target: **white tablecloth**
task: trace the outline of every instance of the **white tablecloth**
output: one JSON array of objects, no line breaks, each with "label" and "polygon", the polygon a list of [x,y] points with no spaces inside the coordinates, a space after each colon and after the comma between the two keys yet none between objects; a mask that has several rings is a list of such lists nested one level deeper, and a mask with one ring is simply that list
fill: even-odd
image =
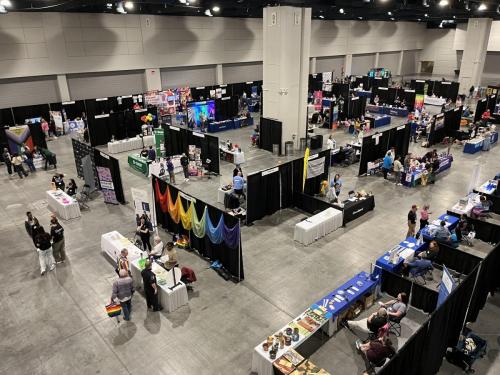
[{"label": "white tablecloth", "polygon": [[233,164],[235,164],[237,165],[245,163],[245,159],[244,152],[232,151],[228,150],[227,148],[221,147],[220,146],[220,151],[221,149],[224,153],[233,155]]},{"label": "white tablecloth", "polygon": [[59,189],[55,191],[51,190],[46,192],[47,201],[50,208],[56,212],[62,218],[66,220],[77,218],[81,216],[79,205],[77,201],[61,190]]},{"label": "white tablecloth", "polygon": [[[182,275],[179,267],[175,267],[170,271],[168,271],[156,263],[153,263],[152,270],[157,277],[157,283],[160,283],[160,279],[166,280],[166,283],[162,285],[159,284],[159,302],[167,312],[171,312],[188,303],[187,287],[184,283],[180,281]],[[136,286],[142,286],[142,280],[141,271],[138,264],[139,258],[131,262],[131,272]],[[175,288],[170,289],[174,284],[174,271],[177,284]]]},{"label": "white tablecloth", "polygon": [[140,258],[142,253],[146,257],[146,252],[143,252],[125,237],[117,231],[111,231],[113,232],[106,233],[101,236],[101,247],[102,251],[108,255],[112,261],[116,263],[116,261],[119,257],[122,249],[128,249],[128,259],[130,263]]},{"label": "white tablecloth", "polygon": [[424,104],[432,105],[437,106],[441,106],[446,103],[446,99],[437,97],[427,96],[427,94],[424,98]]},{"label": "white tablecloth", "polygon": [[[143,140],[139,137],[132,138],[121,140],[113,142],[108,142],[108,152],[112,154],[124,152],[136,149],[141,149],[143,146]],[[144,146],[148,147],[154,145],[154,135],[144,136]]]},{"label": "white tablecloth", "polygon": [[[498,184],[498,180],[488,180],[476,189],[475,190],[481,193],[488,194],[493,194]],[[487,187],[491,184],[495,185],[491,189],[487,189]]]},{"label": "white tablecloth", "polygon": [[342,211],[333,208],[329,208],[321,212],[295,225],[294,236],[294,240],[306,245],[307,245],[324,236],[342,226],[343,219],[343,215]]}]

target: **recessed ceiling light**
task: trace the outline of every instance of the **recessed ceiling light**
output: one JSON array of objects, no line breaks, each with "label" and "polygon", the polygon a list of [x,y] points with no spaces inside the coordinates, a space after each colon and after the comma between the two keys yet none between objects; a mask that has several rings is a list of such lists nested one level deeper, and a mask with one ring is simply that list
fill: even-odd
[{"label": "recessed ceiling light", "polygon": [[453,19],[456,19],[456,16],[453,16]]},{"label": "recessed ceiling light", "polygon": [[179,0],[180,3],[186,4],[187,1],[185,0]]},{"label": "recessed ceiling light", "polygon": [[483,11],[488,9],[487,8],[486,4],[482,3],[481,3],[478,8],[479,11]]},{"label": "recessed ceiling light", "polygon": [[125,8],[129,10],[133,9],[134,7],[134,3],[130,1],[126,1],[124,4]]},{"label": "recessed ceiling light", "polygon": [[427,13],[423,16],[427,18],[430,16],[427,14]]},{"label": "recessed ceiling light", "polygon": [[391,16],[392,14],[392,12],[390,11],[386,13]]},{"label": "recessed ceiling light", "polygon": [[215,6],[211,9],[215,12],[219,12],[220,11],[220,7],[219,6]]},{"label": "recessed ceiling light", "polygon": [[10,0],[1,0],[0,3],[0,5],[6,8],[9,7],[13,6],[12,5]]},{"label": "recessed ceiling light", "polygon": [[324,19],[324,16],[323,15],[319,15],[320,20],[321,19]]},{"label": "recessed ceiling light", "polygon": [[416,20],[419,22],[423,21],[419,18],[419,19]]},{"label": "recessed ceiling light", "polygon": [[358,17],[358,19],[363,20],[363,17]]},{"label": "recessed ceiling light", "polygon": [[212,17],[214,15],[212,14],[210,9],[206,9],[204,13],[206,16]]},{"label": "recessed ceiling light", "polygon": [[107,9],[111,9],[113,6],[113,4],[111,3],[107,3],[106,5]]},{"label": "recessed ceiling light", "polygon": [[429,7],[429,5],[428,0],[423,0],[422,3],[423,6],[425,7]]},{"label": "recessed ceiling light", "polygon": [[344,14],[344,10],[345,9],[341,8],[339,9],[339,13]]},{"label": "recessed ceiling light", "polygon": [[449,5],[449,1],[447,0],[440,0],[439,2],[439,6],[442,7],[448,6]]},{"label": "recessed ceiling light", "polygon": [[393,21],[396,19],[392,17],[390,19]]}]

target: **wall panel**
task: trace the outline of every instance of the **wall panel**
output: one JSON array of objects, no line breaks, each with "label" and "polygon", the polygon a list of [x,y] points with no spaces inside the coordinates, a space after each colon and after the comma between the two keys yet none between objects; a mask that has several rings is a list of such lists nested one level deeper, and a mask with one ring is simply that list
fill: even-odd
[{"label": "wall panel", "polygon": [[345,56],[333,56],[329,57],[318,57],[316,61],[316,71],[311,73],[333,72],[333,77],[339,77],[345,62]]},{"label": "wall panel", "polygon": [[223,65],[223,82],[226,84],[243,82],[263,80],[263,66],[262,62],[255,62],[253,63],[249,63],[233,64]]},{"label": "wall panel", "polygon": [[16,107],[30,105],[51,103],[60,101],[57,86],[57,80],[55,76],[50,77],[39,77],[21,78],[4,80],[0,80],[0,108]]},{"label": "wall panel", "polygon": [[202,66],[166,69],[161,69],[161,80],[163,89],[185,86],[194,87],[215,85],[216,83],[215,66]]},{"label": "wall panel", "polygon": [[354,75],[366,75],[370,69],[374,68],[375,54],[367,54],[353,55],[352,59],[352,63],[351,74]]}]

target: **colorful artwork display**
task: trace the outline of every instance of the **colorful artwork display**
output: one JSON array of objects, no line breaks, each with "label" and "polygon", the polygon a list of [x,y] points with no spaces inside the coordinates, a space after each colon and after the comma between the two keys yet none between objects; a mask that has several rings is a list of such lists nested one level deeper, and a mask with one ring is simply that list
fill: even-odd
[{"label": "colorful artwork display", "polygon": [[424,105],[424,95],[422,94],[416,94],[415,98],[415,102],[414,107],[415,109],[422,110],[422,109]]},{"label": "colorful artwork display", "polygon": [[323,94],[321,90],[316,90],[318,91],[314,91],[313,95],[314,101],[314,106],[315,110],[320,111],[322,107],[322,100]]},{"label": "colorful artwork display", "polygon": [[96,169],[97,169],[98,177],[101,188],[104,198],[104,203],[119,204],[116,197],[114,186],[110,169],[105,167],[101,167],[97,166]]},{"label": "colorful artwork display", "polygon": [[28,146],[33,151],[34,146],[29,127],[28,125],[21,125],[19,126],[11,127],[5,130],[8,142],[9,149],[12,154],[17,153],[21,153],[21,147]]},{"label": "colorful artwork display", "polygon": [[191,102],[187,104],[188,120],[188,124],[192,124],[200,127],[208,121],[215,121],[215,102],[212,100],[209,101],[199,102]]}]

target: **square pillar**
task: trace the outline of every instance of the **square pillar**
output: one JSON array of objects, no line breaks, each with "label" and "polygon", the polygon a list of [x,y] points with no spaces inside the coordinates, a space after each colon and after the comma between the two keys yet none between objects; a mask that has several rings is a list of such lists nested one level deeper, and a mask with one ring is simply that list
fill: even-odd
[{"label": "square pillar", "polygon": [[296,149],[300,138],[306,137],[307,117],[307,97],[308,83],[311,30],[311,8],[298,8],[286,6],[264,8],[263,15],[263,117],[276,119],[282,122],[282,150],[284,150],[284,142],[293,140]]},{"label": "square pillar", "polygon": [[215,70],[216,68],[215,74],[216,80],[216,84],[219,85],[220,85],[224,84],[223,77],[223,68],[222,64],[217,64]]},{"label": "square pillar", "polygon": [[70,93],[66,75],[62,74],[64,75],[57,75],[57,87],[59,95],[61,102],[66,102],[71,101]]}]

